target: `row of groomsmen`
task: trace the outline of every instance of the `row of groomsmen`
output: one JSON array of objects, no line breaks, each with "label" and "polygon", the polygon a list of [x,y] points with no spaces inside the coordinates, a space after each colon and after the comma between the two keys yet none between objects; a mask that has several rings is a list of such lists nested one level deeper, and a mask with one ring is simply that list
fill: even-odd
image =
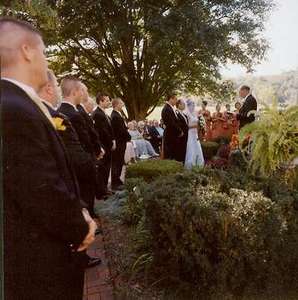
[{"label": "row of groomsmen", "polygon": [[62,102],[58,103],[61,97],[60,88],[53,72],[49,69],[48,74],[48,83],[40,90],[39,95],[48,109],[51,115],[58,125],[57,129],[65,145],[69,155],[77,177],[80,189],[81,197],[87,205],[91,217],[95,217],[94,208],[94,204],[95,198],[101,199],[113,193],[108,188],[109,177],[111,172],[112,191],[122,188],[123,183],[120,179],[124,162],[124,155],[127,143],[130,139],[124,120],[121,114],[124,104],[122,100],[118,98],[112,101],[113,110],[110,118],[104,111],[112,105],[109,96],[104,93],[98,93],[96,99],[98,105],[90,117],[84,105],[89,100],[88,88],[78,78],[70,76],[64,78],[61,82]]},{"label": "row of groomsmen", "polygon": [[[29,23],[9,18],[0,18],[0,52],[1,74],[0,87],[1,109],[1,131],[3,183],[4,213],[4,289],[5,299],[42,300],[64,299],[81,300],[83,296],[84,271],[90,259],[85,252],[95,239],[97,225],[91,216],[94,216],[93,206],[95,196],[102,197],[108,193],[107,184],[111,163],[112,165],[112,185],[116,190],[122,184],[120,177],[126,142],[129,138],[125,124],[120,113],[124,103],[119,99],[112,100],[113,112],[110,120],[103,111],[111,104],[107,96],[98,94],[98,110],[94,112],[95,125],[84,109],[84,102],[88,97],[88,90],[77,78],[66,77],[61,84],[63,100],[58,110],[55,109],[61,97],[57,81],[52,71],[48,71],[48,67],[45,55],[45,46],[40,32]],[[100,263],[100,259],[91,260],[91,264]],[[102,167],[106,172],[96,172]]]}]

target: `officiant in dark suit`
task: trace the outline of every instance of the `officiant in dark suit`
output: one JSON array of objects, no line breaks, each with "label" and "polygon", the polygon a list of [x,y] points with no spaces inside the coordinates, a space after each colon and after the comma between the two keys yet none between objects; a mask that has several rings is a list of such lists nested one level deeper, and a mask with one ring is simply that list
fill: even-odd
[{"label": "officiant in dark suit", "polygon": [[127,127],[121,113],[124,106],[124,102],[120,98],[112,99],[112,104],[113,110],[111,116],[111,123],[113,130],[115,138],[116,144],[116,149],[112,153],[112,168],[111,172],[112,188],[113,190],[117,190],[123,186],[123,183],[120,178],[121,176],[122,170],[124,163],[124,157],[127,144],[132,138],[128,132]]},{"label": "officiant in dark suit", "polygon": [[186,114],[184,112],[185,108],[185,104],[183,100],[179,99],[176,104],[179,123],[179,125],[183,132],[183,136],[179,138],[178,143],[177,152],[178,158],[177,160],[183,163],[185,162],[186,153],[188,136],[189,127],[188,122],[188,118]]},{"label": "officiant in dark suit", "polygon": [[56,124],[36,92],[47,83],[47,64],[44,54],[45,48],[40,34],[30,24],[12,19],[0,18],[1,92],[3,153],[4,233],[4,289],[5,299],[20,299],[24,300],[41,299],[46,300],[59,299],[64,300],[72,299],[79,300],[83,298],[84,268],[77,265],[76,252],[85,250],[94,239],[96,225],[90,217],[84,216],[80,203],[79,192],[66,150],[57,130]]},{"label": "officiant in dark suit", "polygon": [[179,161],[180,157],[178,149],[179,145],[179,139],[183,137],[184,134],[179,121],[175,106],[177,102],[177,94],[171,94],[167,97],[167,101],[161,113],[162,117],[165,127],[163,143],[163,150],[165,159],[170,159]]},{"label": "officiant in dark suit", "polygon": [[108,190],[108,182],[111,168],[112,156],[112,151],[114,151],[116,147],[116,144],[112,126],[110,117],[106,114],[106,110],[111,106],[111,102],[109,97],[106,93],[102,92],[98,92],[96,96],[96,100],[97,106],[93,113],[92,112],[92,117],[94,121],[94,127],[97,132],[105,151],[102,162],[103,177],[105,190],[106,194],[111,194]]},{"label": "officiant in dark suit", "polygon": [[240,129],[246,125],[251,123],[255,121],[255,113],[257,110],[257,102],[255,98],[251,95],[250,91],[250,87],[246,86],[242,86],[240,89],[239,93],[240,97],[244,99],[244,102],[238,113],[237,118],[240,123],[239,128]]}]

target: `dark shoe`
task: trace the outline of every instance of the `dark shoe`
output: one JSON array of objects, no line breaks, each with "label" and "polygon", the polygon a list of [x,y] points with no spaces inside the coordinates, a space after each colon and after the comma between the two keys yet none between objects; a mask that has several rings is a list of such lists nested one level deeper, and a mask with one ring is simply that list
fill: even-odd
[{"label": "dark shoe", "polygon": [[100,258],[96,257],[89,257],[89,259],[87,267],[88,268],[94,267],[101,264],[102,262]]}]

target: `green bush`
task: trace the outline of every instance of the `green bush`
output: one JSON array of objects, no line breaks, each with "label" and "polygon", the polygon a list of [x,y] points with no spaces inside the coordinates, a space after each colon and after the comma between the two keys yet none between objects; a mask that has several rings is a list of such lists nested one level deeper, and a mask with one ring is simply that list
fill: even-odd
[{"label": "green bush", "polygon": [[130,179],[131,178],[136,178],[143,179],[147,182],[150,182],[154,180],[158,177],[161,176],[165,176],[183,171],[183,164],[172,160],[145,160],[147,161],[142,161],[135,164],[130,165],[127,169],[126,178]]},{"label": "green bush", "polygon": [[209,141],[207,142],[201,142],[202,149],[205,161],[206,160],[210,160],[216,155],[218,150],[220,146],[218,143]]},{"label": "green bush", "polygon": [[[144,249],[144,241],[142,244],[140,258],[142,254],[150,255],[150,266],[162,277],[167,277],[167,281],[173,280],[177,284],[188,284],[207,299],[210,295],[232,295],[237,297],[258,295],[261,299],[263,294],[271,289],[274,294],[278,288],[288,290],[295,289],[293,282],[298,274],[298,214],[295,208],[295,191],[282,190],[278,193],[272,193],[274,200],[264,196],[261,182],[256,186],[253,177],[239,176],[236,171],[230,172],[205,169],[182,173],[160,178],[150,184],[143,185],[141,189],[135,189],[134,195],[131,199],[144,212],[139,214],[138,222],[149,241]],[[287,195],[282,199],[277,199],[283,195]]]}]

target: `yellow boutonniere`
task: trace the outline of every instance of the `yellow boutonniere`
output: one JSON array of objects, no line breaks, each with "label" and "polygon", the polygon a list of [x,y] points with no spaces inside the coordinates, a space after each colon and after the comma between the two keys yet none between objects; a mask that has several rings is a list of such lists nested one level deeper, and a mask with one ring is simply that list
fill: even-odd
[{"label": "yellow boutonniere", "polygon": [[53,119],[55,126],[56,130],[60,131],[64,131],[66,130],[66,126],[62,124],[64,123],[63,122],[64,120],[62,118],[56,117],[54,118]]}]

